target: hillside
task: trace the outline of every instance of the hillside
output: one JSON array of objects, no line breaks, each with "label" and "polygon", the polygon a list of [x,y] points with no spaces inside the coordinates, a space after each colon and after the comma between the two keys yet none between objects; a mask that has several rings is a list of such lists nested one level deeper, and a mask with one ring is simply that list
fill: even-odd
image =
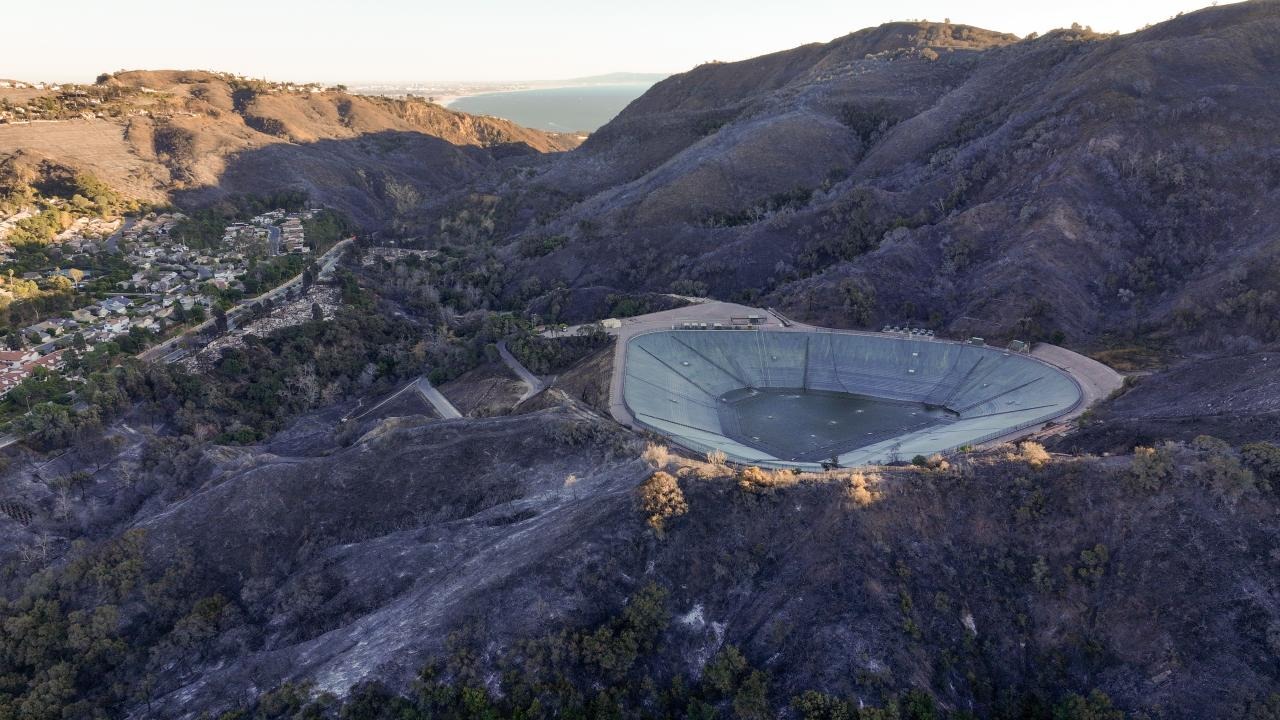
[{"label": "hillside", "polygon": [[317,201],[339,207],[372,228],[395,219],[398,205],[411,205],[428,196],[454,188],[507,156],[568,150],[578,139],[530,130],[500,119],[469,116],[416,99],[401,100],[353,95],[341,89],[262,82],[219,73],[176,71],[140,71],[101,76],[95,85],[62,87],[56,90],[0,89],[0,115],[11,122],[0,124],[0,160],[14,159],[27,164],[49,163],[78,172],[88,172],[117,191],[137,199],[154,202],[175,200],[187,205],[205,204],[231,193],[267,193],[303,188]]},{"label": "hillside", "polygon": [[[1260,490],[1229,448],[1206,444],[1163,451],[1174,470],[1145,474],[1126,459],[1085,459],[976,456],[942,470],[901,469],[754,483],[728,469],[687,462],[678,472],[686,508],[654,535],[635,491],[654,467],[637,459],[642,443],[562,398],[551,409],[510,417],[440,422],[420,417],[370,419],[346,448],[327,431],[340,409],[309,416],[259,448],[179,448],[133,418],[142,435],[123,433],[119,459],[105,462],[83,449],[44,467],[24,462],[9,473],[8,508],[26,508],[23,524],[4,520],[6,552],[37,564],[40,538],[82,532],[119,537],[91,552],[53,545],[71,561],[18,586],[8,623],[52,622],[39,603],[57,594],[70,625],[84,623],[82,609],[104,604],[119,622],[96,631],[118,648],[78,660],[80,696],[96,706],[122,704],[136,717],[181,717],[255,703],[260,693],[292,681],[308,695],[360,693],[365,683],[402,692],[430,661],[440,682],[479,689],[497,706],[536,691],[548,702],[585,702],[602,682],[624,708],[657,707],[673,692],[736,708],[739,679],[716,691],[712,668],[738,649],[764,681],[759,701],[779,709],[808,690],[876,708],[909,691],[923,692],[945,712],[968,710],[980,717],[1034,718],[1072,693],[1103,690],[1122,708],[1164,718],[1225,717],[1277,687],[1277,622],[1271,598],[1277,502],[1274,490]],[[655,586],[663,591],[643,641],[596,633]],[[94,477],[62,515],[43,478],[78,473]],[[17,692],[30,709],[55,689],[37,675]],[[37,666],[57,645],[27,650],[23,667]],[[145,698],[120,692],[144,679]],[[676,473],[659,453],[647,459]],[[735,708],[732,717],[765,717]]]},{"label": "hillside", "polygon": [[[897,23],[743,62],[704,65],[660,82],[582,146],[526,179],[495,182],[493,192],[521,198],[498,237],[515,230],[531,240],[556,237],[560,248],[523,263],[524,270],[575,288],[663,291],[757,300],[803,318],[846,327],[912,322],[963,336],[1057,338],[1092,348],[1142,344],[1198,352],[1229,340],[1249,347],[1280,339],[1272,314],[1280,165],[1274,141],[1279,131],[1280,6],[1272,2],[1249,2],[1192,13],[1127,36],[1103,36],[1078,28],[1025,39],[958,25]],[[456,211],[456,203],[431,209],[431,217]]]}]

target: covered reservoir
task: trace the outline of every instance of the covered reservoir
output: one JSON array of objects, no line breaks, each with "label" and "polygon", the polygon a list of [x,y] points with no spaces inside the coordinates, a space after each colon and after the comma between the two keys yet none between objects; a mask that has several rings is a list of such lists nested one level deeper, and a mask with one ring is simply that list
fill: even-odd
[{"label": "covered reservoir", "polygon": [[764,466],[815,468],[833,460],[842,466],[888,463],[980,443],[1033,427],[1072,411],[1082,400],[1082,391],[1073,378],[1056,368],[1024,355],[983,346],[881,334],[813,331],[713,330],[664,330],[633,336],[625,346],[623,400],[637,422],[694,451],[722,450],[734,462]]}]

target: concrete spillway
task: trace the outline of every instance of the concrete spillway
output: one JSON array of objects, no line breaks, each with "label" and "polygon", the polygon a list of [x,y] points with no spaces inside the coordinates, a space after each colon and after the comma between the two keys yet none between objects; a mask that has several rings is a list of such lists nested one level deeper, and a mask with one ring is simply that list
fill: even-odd
[{"label": "concrete spillway", "polygon": [[1078,384],[1062,371],[1026,356],[988,347],[884,335],[825,332],[781,332],[738,330],[669,330],[636,335],[625,346],[623,401],[639,423],[694,451],[722,450],[734,462],[777,467],[814,467],[830,459],[847,466],[892,462],[980,443],[1040,424],[1073,410],[1083,398]]}]

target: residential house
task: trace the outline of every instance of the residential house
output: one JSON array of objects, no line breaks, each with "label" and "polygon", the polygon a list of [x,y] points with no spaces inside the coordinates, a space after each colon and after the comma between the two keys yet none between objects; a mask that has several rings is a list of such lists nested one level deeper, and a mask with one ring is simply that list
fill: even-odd
[{"label": "residential house", "polygon": [[45,321],[23,328],[21,333],[24,338],[31,339],[37,344],[48,343],[61,332],[61,327],[49,321]]},{"label": "residential house", "polygon": [[116,296],[102,301],[100,304],[109,313],[120,315],[125,314],[132,305],[132,301],[128,298]]},{"label": "residential house", "polygon": [[128,332],[131,323],[127,317],[120,317],[111,319],[103,323],[101,327],[107,337],[114,337]]},{"label": "residential house", "polygon": [[0,352],[0,368],[5,370],[17,368],[39,358],[39,353],[29,350],[5,350]]},{"label": "residential house", "polygon": [[44,368],[48,370],[54,370],[61,367],[64,363],[63,350],[57,350],[42,356],[37,352],[31,351],[6,351],[0,353],[0,357],[13,357],[13,353],[21,353],[21,361],[16,364],[7,365],[6,369],[0,370],[0,396],[5,395],[29,376],[37,368]]},{"label": "residential house", "polygon": [[41,367],[50,370],[58,369],[63,365],[65,361],[63,357],[65,350],[60,349],[43,356],[30,364],[31,368]]},{"label": "residential house", "polygon": [[95,319],[104,317],[110,312],[99,305],[95,304],[80,308],[72,311],[72,318],[80,322],[90,322]]}]

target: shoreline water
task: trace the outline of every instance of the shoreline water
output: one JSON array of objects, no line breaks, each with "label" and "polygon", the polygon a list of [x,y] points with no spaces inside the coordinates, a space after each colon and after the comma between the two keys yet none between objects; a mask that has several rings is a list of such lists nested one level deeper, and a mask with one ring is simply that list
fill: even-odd
[{"label": "shoreline water", "polygon": [[639,83],[549,84],[519,89],[504,89],[499,91],[438,97],[434,100],[443,106],[456,111],[503,118],[528,127],[552,132],[575,133],[591,133],[617,115],[631,102],[652,87],[652,83]]}]

